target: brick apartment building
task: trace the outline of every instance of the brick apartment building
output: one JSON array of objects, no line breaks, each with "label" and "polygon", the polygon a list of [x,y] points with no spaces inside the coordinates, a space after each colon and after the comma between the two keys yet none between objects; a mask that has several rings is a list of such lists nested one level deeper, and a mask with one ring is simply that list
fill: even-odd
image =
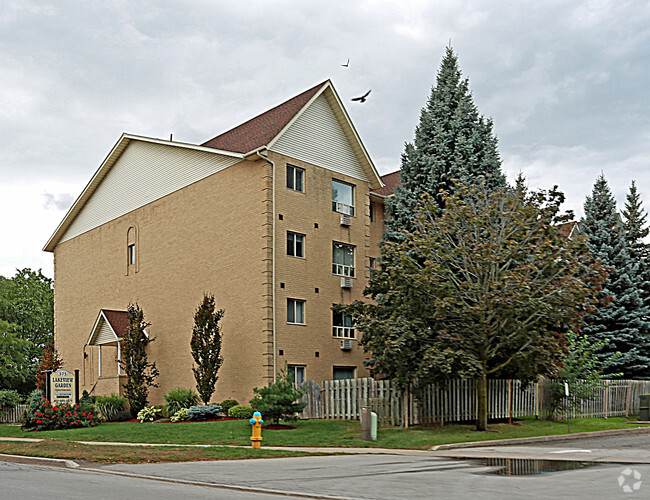
[{"label": "brick apartment building", "polygon": [[148,346],[149,358],[160,368],[159,389],[151,389],[150,402],[161,403],[163,394],[176,387],[194,387],[190,341],[194,313],[205,292],[215,294],[218,308],[224,308],[222,354],[224,359],[214,397],[216,401],[231,397],[246,403],[254,387],[266,385],[286,364],[297,381],[368,376],[363,362],[367,357],[348,318],[332,313],[331,305],[359,300],[379,251],[378,246],[382,233],[383,201],[398,177],[391,173],[383,184],[331,82],[326,81],[233,129],[200,145],[196,145],[124,134],[115,145],[43,249],[54,254],[55,284],[55,341],[68,369],[80,369],[80,387],[94,394],[118,393],[125,378],[120,371],[120,337],[128,324],[125,311],[129,303],[139,303],[151,325],[148,332],[157,339]]}]

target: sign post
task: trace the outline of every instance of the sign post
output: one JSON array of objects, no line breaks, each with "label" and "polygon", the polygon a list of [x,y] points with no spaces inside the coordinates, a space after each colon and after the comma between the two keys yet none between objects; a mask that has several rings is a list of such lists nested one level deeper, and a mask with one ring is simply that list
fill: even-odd
[{"label": "sign post", "polygon": [[72,405],[78,402],[77,400],[76,379],[75,375],[63,369],[59,369],[51,373],[49,390],[51,399],[50,400],[53,405],[68,404]]},{"label": "sign post", "polygon": [[571,433],[570,426],[569,403],[569,386],[567,382],[565,382],[565,384],[564,382],[565,387],[566,405],[565,403],[566,411],[566,415],[568,427],[568,433]]}]

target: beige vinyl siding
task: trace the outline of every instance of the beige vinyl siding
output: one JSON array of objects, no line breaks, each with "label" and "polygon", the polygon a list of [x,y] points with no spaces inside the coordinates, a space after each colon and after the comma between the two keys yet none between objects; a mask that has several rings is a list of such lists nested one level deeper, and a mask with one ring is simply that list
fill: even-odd
[{"label": "beige vinyl siding", "polygon": [[102,318],[100,321],[99,327],[90,343],[92,345],[100,345],[108,343],[114,342],[119,339],[117,337],[107,322]]},{"label": "beige vinyl siding", "polygon": [[241,159],[205,152],[135,140],[128,146],[62,237],[59,243],[75,237],[167,195],[239,162]]},{"label": "beige vinyl siding", "polygon": [[284,155],[358,179],[368,181],[368,177],[352,148],[341,126],[324,95],[321,95],[314,101],[271,147],[272,150]]}]

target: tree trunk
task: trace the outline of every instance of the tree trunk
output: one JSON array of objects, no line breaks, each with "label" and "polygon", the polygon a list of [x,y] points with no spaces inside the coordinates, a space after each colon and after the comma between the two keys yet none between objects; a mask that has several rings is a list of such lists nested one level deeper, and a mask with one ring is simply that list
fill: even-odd
[{"label": "tree trunk", "polygon": [[487,411],[487,379],[485,374],[483,374],[482,378],[478,379],[476,388],[477,396],[477,418],[476,431],[488,431],[487,422],[488,418]]}]

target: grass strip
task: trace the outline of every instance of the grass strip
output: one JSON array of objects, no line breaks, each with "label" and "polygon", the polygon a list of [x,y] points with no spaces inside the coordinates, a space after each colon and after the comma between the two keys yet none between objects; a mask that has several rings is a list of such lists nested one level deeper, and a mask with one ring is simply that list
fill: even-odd
[{"label": "grass strip", "polygon": [[[394,427],[380,427],[378,434],[378,441],[366,442],[361,440],[360,425],[358,421],[333,420],[307,420],[291,423],[298,428],[291,430],[264,430],[262,446],[376,447],[393,448],[426,449],[434,445],[474,441],[555,435],[567,433],[567,424],[563,421],[538,420],[532,418],[518,420],[512,425],[506,423],[490,424],[488,432],[476,432],[472,425],[450,424],[443,427],[431,426],[415,426],[405,429]],[[251,426],[247,421],[234,420],[219,422],[148,423],[105,423],[97,427],[89,428],[24,433],[18,426],[0,425],[0,436],[46,438],[61,440],[155,443],[164,444],[225,444],[250,447]],[[636,426],[628,423],[631,418],[621,417],[576,419],[571,421],[571,432],[584,432],[613,429],[632,428]]]},{"label": "grass strip", "polygon": [[46,458],[53,458],[95,463],[148,463],[202,461],[217,460],[234,460],[260,458],[275,458],[314,455],[309,453],[246,448],[217,447],[212,448],[174,447],[143,447],[121,446],[87,445],[59,440],[49,440],[37,443],[22,443],[0,442],[0,453],[7,454]]}]

